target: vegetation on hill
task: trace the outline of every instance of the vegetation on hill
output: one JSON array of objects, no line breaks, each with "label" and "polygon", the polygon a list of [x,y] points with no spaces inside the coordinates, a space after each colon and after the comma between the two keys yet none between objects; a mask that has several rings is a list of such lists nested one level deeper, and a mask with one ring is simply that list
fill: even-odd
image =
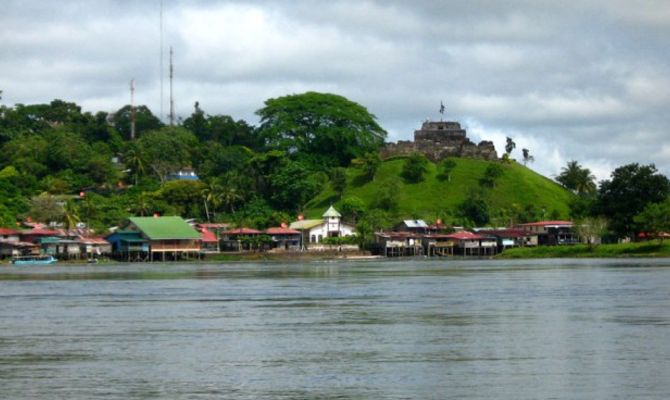
[{"label": "vegetation on hill", "polygon": [[[485,203],[489,217],[485,222],[499,226],[545,218],[568,218],[570,213],[569,205],[575,196],[554,182],[517,163],[505,163],[463,158],[451,158],[447,177],[443,168],[428,161],[418,163],[425,166],[425,172],[413,175],[407,180],[406,165],[415,166],[417,162],[411,157],[398,157],[383,162],[371,180],[367,178],[361,168],[351,167],[346,170],[347,186],[340,195],[329,186],[307,204],[307,216],[316,217],[331,203],[344,208],[354,199],[358,199],[365,207],[374,208],[382,200],[386,200],[383,209],[395,218],[422,218],[432,222],[439,218],[446,224],[471,225],[475,222],[461,211],[470,203],[476,203],[481,200]],[[421,180],[414,179],[421,174]],[[390,195],[390,199],[383,198]]]}]

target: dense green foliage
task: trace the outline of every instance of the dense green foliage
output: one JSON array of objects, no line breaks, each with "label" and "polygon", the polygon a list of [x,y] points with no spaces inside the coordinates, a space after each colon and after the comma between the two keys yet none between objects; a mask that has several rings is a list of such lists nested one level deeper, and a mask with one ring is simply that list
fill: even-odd
[{"label": "dense green foliage", "polygon": [[635,163],[616,168],[611,175],[611,179],[601,182],[593,210],[595,214],[602,215],[610,220],[610,228],[616,235],[634,237],[636,232],[641,231],[633,218],[639,214],[651,203],[661,203],[670,195],[670,182],[667,177],[657,172],[655,165],[640,165]]},{"label": "dense green foliage", "polygon": [[375,121],[375,117],[360,105],[337,95],[312,92],[301,94],[266,100],[265,107],[256,112],[261,118],[260,133],[269,148],[283,150],[290,154],[296,159],[306,159],[311,164],[320,168],[328,168],[338,166],[347,166],[352,159],[371,151],[375,151],[383,144],[386,133]]},{"label": "dense green foliage", "polygon": [[[48,104],[0,106],[0,146],[4,156],[0,161],[0,226],[15,226],[17,221],[28,219],[68,227],[84,222],[100,230],[118,224],[131,215],[174,214],[201,220],[223,220],[261,228],[294,218],[309,200],[327,186],[342,193],[346,186],[346,174],[340,166],[348,166],[353,159],[376,153],[386,134],[366,109],[340,96],[312,92],[269,100],[258,112],[262,119],[259,129],[227,115],[209,115],[196,103],[192,114],[178,126],[166,126],[145,106],[124,106],[113,114],[83,112],[77,104],[56,100]],[[197,172],[200,180],[185,180],[178,177],[191,171]],[[135,118],[135,137],[131,138],[131,120]]]}]

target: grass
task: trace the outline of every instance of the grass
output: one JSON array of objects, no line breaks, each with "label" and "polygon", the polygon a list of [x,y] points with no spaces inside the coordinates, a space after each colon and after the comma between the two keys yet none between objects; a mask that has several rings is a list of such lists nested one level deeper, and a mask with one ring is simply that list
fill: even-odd
[{"label": "grass", "polygon": [[531,258],[590,258],[645,257],[670,257],[670,241],[665,241],[662,243],[656,241],[647,242],[598,245],[590,248],[586,245],[560,246],[546,246],[519,248],[515,248],[506,250],[501,254],[496,257],[500,258],[510,259]]},{"label": "grass", "polygon": [[[344,192],[342,198],[353,196],[360,198],[368,206],[372,203],[380,189],[386,182],[397,182],[399,189],[397,193],[398,205],[396,212],[399,216],[423,218],[432,221],[439,215],[449,214],[453,215],[457,206],[465,200],[470,190],[480,188],[479,181],[484,175],[486,168],[494,162],[482,160],[459,158],[453,158],[457,166],[452,170],[450,182],[440,178],[438,166],[432,163],[428,163],[428,170],[422,182],[416,183],[406,183],[401,177],[401,172],[405,159],[395,158],[383,162],[372,182],[361,179],[361,171],[352,167],[347,169],[347,187]],[[485,194],[492,216],[499,210],[516,208],[521,209],[530,205],[540,209],[545,209],[547,218],[553,213],[567,219],[569,211],[568,204],[573,195],[549,179],[520,164],[514,162],[509,164],[500,164],[505,172],[497,181],[494,188],[485,189]],[[307,204],[306,214],[308,218],[318,218],[331,203],[338,207],[339,199],[329,186]]]}]

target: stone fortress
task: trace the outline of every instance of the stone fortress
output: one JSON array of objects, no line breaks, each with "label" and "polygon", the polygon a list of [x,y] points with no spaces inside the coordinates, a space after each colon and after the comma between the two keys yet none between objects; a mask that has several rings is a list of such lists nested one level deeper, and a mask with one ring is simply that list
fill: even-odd
[{"label": "stone fortress", "polygon": [[465,129],[462,129],[458,122],[444,121],[425,121],[420,130],[414,131],[414,141],[399,141],[395,143],[387,143],[380,151],[381,158],[386,159],[394,156],[407,155],[414,153],[421,153],[434,162],[438,162],[448,157],[458,157],[494,160],[498,159],[496,150],[492,141],[482,141],[477,145],[467,138]]}]

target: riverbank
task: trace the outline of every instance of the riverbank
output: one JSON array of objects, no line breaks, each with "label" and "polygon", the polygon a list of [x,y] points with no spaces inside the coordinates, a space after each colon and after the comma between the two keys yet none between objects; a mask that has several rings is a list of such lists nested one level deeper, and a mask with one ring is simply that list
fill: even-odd
[{"label": "riverbank", "polygon": [[652,242],[629,243],[617,244],[604,244],[591,247],[583,244],[567,246],[548,246],[530,247],[507,249],[495,258],[508,259],[539,258],[621,258],[644,257],[670,257],[670,241],[659,242],[654,241]]}]

